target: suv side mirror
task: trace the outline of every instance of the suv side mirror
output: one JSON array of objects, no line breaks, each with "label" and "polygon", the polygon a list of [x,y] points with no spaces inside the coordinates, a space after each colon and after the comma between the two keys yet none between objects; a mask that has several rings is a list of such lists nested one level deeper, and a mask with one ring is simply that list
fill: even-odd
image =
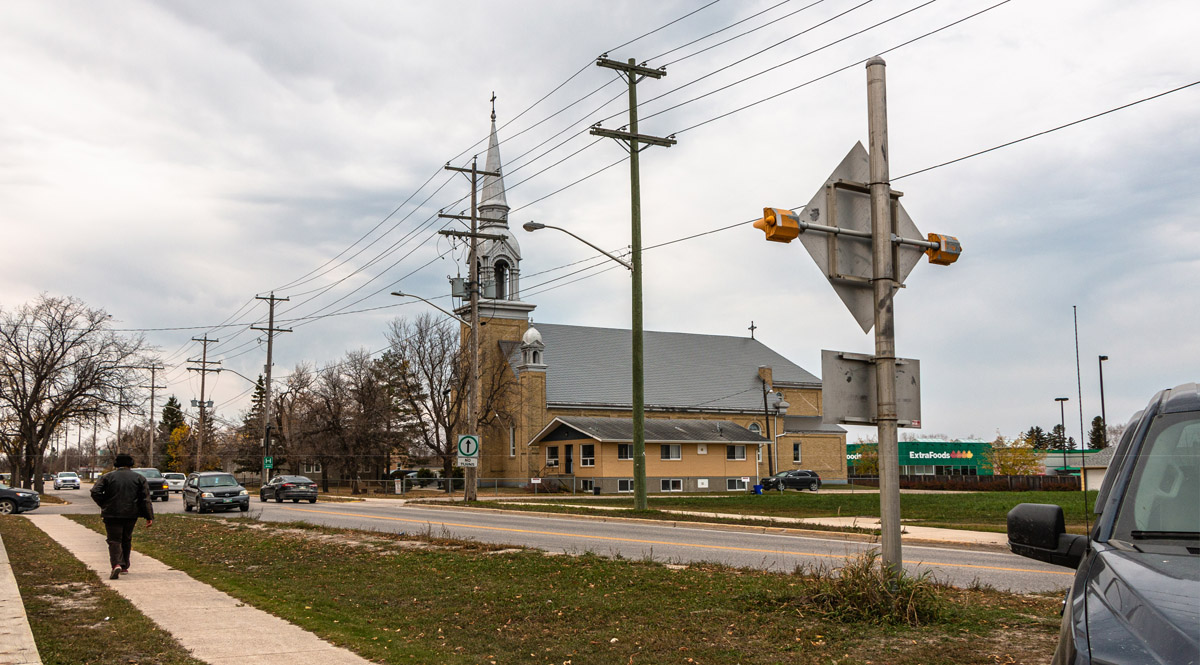
[{"label": "suv side mirror", "polygon": [[1086,535],[1066,534],[1063,510],[1060,506],[1049,504],[1026,504],[1017,505],[1007,514],[1007,531],[1010,550],[1022,556],[1073,569],[1079,566],[1087,546],[1088,539]]}]

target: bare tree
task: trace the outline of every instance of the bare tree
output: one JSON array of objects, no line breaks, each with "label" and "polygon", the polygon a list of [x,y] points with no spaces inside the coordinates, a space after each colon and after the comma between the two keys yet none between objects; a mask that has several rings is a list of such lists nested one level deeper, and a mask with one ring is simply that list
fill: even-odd
[{"label": "bare tree", "polygon": [[39,468],[48,445],[58,428],[67,420],[108,416],[123,390],[134,384],[132,366],[139,364],[138,357],[146,348],[142,337],[124,337],[109,329],[109,316],[102,310],[89,308],[77,298],[43,296],[10,312],[0,312],[0,421],[5,430],[0,442],[14,472],[14,478],[19,486],[28,487],[30,478],[38,492],[44,488]]}]

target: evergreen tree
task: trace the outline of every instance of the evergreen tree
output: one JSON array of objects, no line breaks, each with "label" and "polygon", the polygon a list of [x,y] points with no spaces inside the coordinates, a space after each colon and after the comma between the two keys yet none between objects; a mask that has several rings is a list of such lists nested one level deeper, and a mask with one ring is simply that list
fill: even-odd
[{"label": "evergreen tree", "polygon": [[1048,450],[1051,446],[1050,436],[1039,426],[1032,426],[1021,438],[1028,442],[1035,450]]},{"label": "evergreen tree", "polygon": [[260,472],[262,468],[262,445],[264,436],[263,421],[266,394],[264,377],[260,374],[257,380],[250,407],[245,413],[237,432],[237,445],[235,461],[235,473],[250,472]]},{"label": "evergreen tree", "polygon": [[1106,448],[1108,444],[1105,435],[1106,426],[1102,417],[1096,415],[1091,424],[1091,428],[1088,437],[1088,447],[1092,449],[1101,449]]},{"label": "evergreen tree", "polygon": [[1062,425],[1055,425],[1049,436],[1049,448],[1053,450],[1073,450],[1075,446],[1074,438],[1065,436],[1065,431]]},{"label": "evergreen tree", "polygon": [[172,395],[165,404],[163,408],[160,422],[155,433],[156,451],[155,457],[159,461],[159,468],[170,469],[171,456],[169,450],[172,435],[178,428],[187,426],[179,401]]}]

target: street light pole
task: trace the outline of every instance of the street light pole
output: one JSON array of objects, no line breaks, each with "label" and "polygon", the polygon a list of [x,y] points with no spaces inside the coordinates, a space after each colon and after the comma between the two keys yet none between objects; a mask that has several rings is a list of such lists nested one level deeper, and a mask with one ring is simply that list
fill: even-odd
[{"label": "street light pole", "polygon": [[1067,466],[1067,457],[1066,453],[1067,447],[1067,438],[1065,430],[1065,402],[1070,399],[1066,397],[1058,397],[1054,400],[1060,404],[1060,431],[1062,451],[1063,461],[1063,472],[1066,472]]},{"label": "street light pole", "polygon": [[1102,412],[1101,416],[1103,428],[1102,431],[1102,439],[1106,447],[1109,445],[1107,439],[1107,421],[1105,407],[1103,372],[1103,362],[1109,359],[1107,355],[1099,355],[1099,372],[1100,392]]}]

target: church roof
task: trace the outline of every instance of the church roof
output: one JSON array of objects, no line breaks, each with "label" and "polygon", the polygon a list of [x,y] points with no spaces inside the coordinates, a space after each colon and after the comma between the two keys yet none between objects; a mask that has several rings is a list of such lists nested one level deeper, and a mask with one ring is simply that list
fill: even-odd
[{"label": "church roof", "polygon": [[[757,372],[760,366],[771,366],[774,384],[790,387],[820,388],[820,379],[755,339],[739,337],[684,333],[644,331],[645,406],[649,409],[708,411],[761,411],[763,404],[762,384]],[[536,326],[545,345],[544,361],[547,366],[546,397],[548,406],[582,406],[631,408],[631,339],[630,330],[554,324],[538,322]]]},{"label": "church roof", "polygon": [[[646,418],[645,423],[645,443],[652,444],[690,442],[725,444],[755,444],[766,443],[767,439],[733,422],[720,420],[664,419]],[[632,443],[633,423],[632,418],[586,417],[557,417],[529,442],[534,444],[544,440],[563,440],[577,437],[577,433],[604,443]]]},{"label": "church roof", "polygon": [[[485,175],[482,179],[482,183],[479,208],[485,226],[489,220],[506,225],[509,208],[506,201],[505,187],[502,175],[498,176]],[[484,170],[489,172],[503,173],[498,143],[495,115],[493,110],[489,143]]]}]

